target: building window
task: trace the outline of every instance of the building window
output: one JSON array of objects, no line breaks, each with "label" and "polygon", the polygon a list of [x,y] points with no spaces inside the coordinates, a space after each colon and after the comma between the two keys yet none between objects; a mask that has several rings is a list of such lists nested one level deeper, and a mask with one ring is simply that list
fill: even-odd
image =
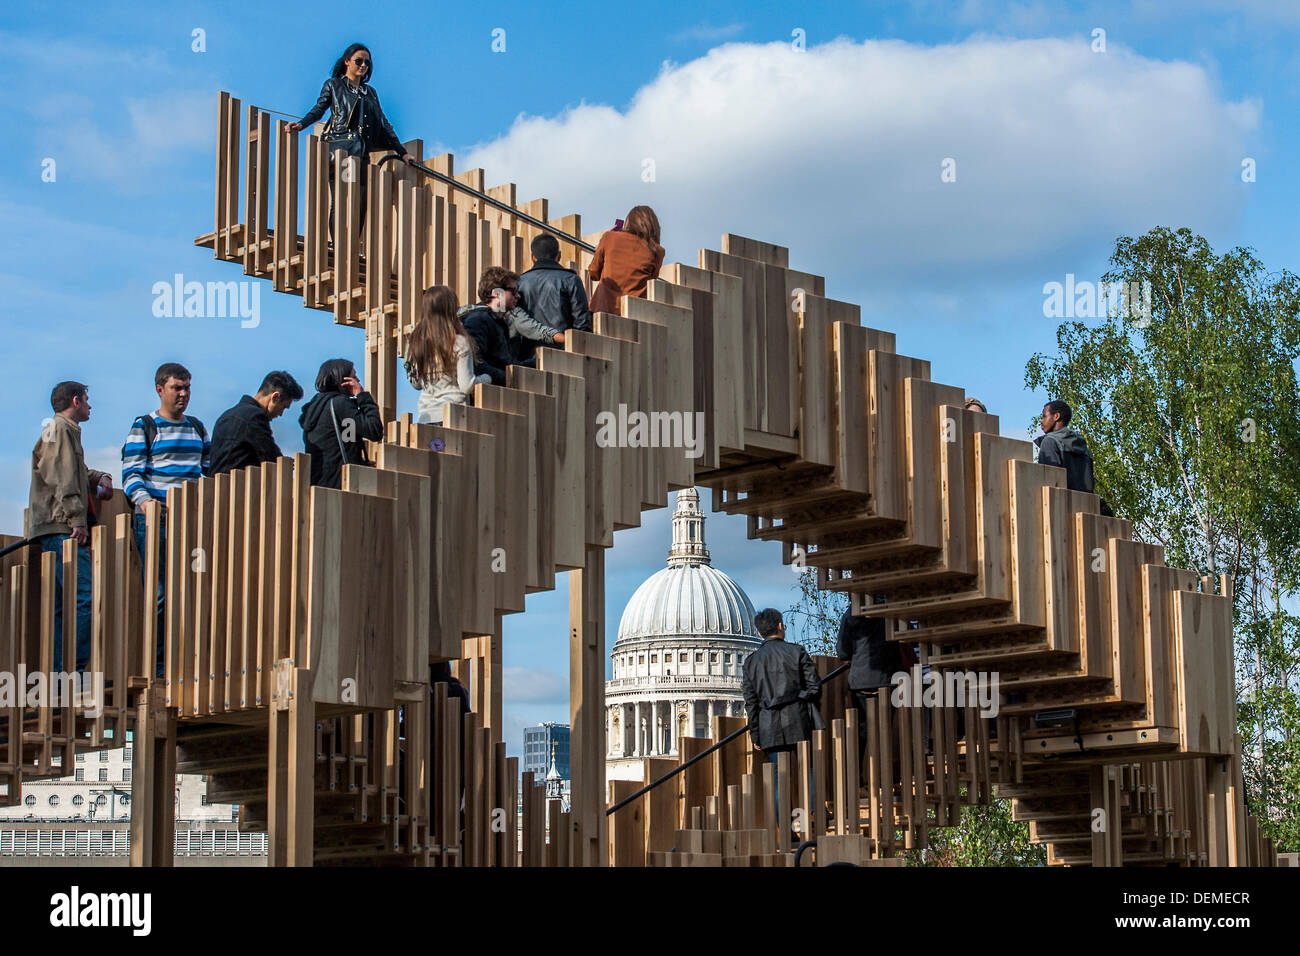
[{"label": "building window", "polygon": [[732,664],[732,657],[731,653],[726,653],[724,656],[724,663],[728,665]]},{"label": "building window", "polygon": [[129,768],[124,768],[122,778],[123,782],[131,782],[132,778],[132,769],[128,767]]},{"label": "building window", "polygon": [[208,798],[206,794],[200,794],[200,805],[204,806],[208,805]]},{"label": "building window", "polygon": [[77,768],[75,771],[75,781],[80,782],[84,782],[84,776],[85,772],[83,768]]},{"label": "building window", "polygon": [[124,748],[123,756],[123,760],[128,762],[132,760],[133,756],[133,752],[131,747]]},{"label": "building window", "polygon": [[83,795],[77,794],[72,798],[72,802],[73,806],[78,807],[83,806],[85,801]]},{"label": "building window", "polygon": [[100,782],[106,782],[108,779],[108,770],[105,768],[101,768],[99,771],[99,776],[98,778]]},{"label": "building window", "polygon": [[687,663],[688,659],[688,656],[686,652],[679,652],[679,663]]},{"label": "building window", "polygon": [[85,752],[79,752],[76,756],[76,763],[85,763]]},{"label": "building window", "polygon": [[59,796],[56,794],[51,794],[48,799],[48,804],[51,806],[58,806],[60,802]]},{"label": "building window", "polygon": [[126,795],[120,796],[120,804],[124,807],[130,805],[130,796]]},{"label": "building window", "polygon": [[645,655],[641,653],[638,657],[638,664],[645,664]]},{"label": "building window", "polygon": [[99,762],[107,762],[109,758],[109,754],[107,750],[103,750],[99,752]]},{"label": "building window", "polygon": [[95,800],[95,805],[101,807],[106,805],[108,801],[106,794],[100,794]]},{"label": "building window", "polygon": [[695,652],[695,663],[703,663],[703,652]]},{"label": "building window", "polygon": [[658,657],[657,653],[651,653],[651,663],[658,663]]},{"label": "building window", "polygon": [[36,803],[36,797],[33,795],[28,795],[24,801],[25,805],[29,807],[33,807]]}]

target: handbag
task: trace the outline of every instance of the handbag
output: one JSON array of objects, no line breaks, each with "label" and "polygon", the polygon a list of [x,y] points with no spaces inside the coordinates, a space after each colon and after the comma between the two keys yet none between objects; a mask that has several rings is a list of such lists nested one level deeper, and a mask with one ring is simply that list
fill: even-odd
[{"label": "handbag", "polygon": [[361,446],[359,458],[359,462],[350,462],[344,441],[341,436],[341,431],[337,417],[333,400],[331,399],[329,404],[334,431],[341,455],[342,464],[354,463],[365,464],[369,464],[363,445]]},{"label": "handbag", "polygon": [[322,133],[321,139],[327,144],[331,152],[342,149],[351,155],[359,155],[363,152],[362,147],[361,132],[360,128],[352,128],[352,118],[361,97],[357,97],[343,123],[345,129],[333,131],[328,129]]}]

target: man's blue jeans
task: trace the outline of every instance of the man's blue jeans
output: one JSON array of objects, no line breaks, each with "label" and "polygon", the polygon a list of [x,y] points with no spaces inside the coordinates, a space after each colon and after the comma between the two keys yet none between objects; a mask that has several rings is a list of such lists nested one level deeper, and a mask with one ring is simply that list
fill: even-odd
[{"label": "man's blue jeans", "polygon": [[[156,638],[157,642],[156,675],[162,676],[165,658],[164,653],[166,639],[164,605],[166,573],[166,513],[164,509],[160,514],[159,529],[159,570],[156,600],[157,620]],[[146,515],[137,510],[133,516],[133,532],[141,563],[142,577],[142,585],[144,580],[147,539]]]},{"label": "man's blue jeans", "polygon": [[[77,546],[77,592],[76,615],[76,671],[83,671],[88,667],[91,649],[92,575],[91,553],[87,547]],[[54,624],[54,650],[53,667],[57,672],[63,669],[62,617],[63,619],[63,542],[72,535],[56,533],[42,536],[39,540],[41,552],[53,552],[56,556],[56,586]]]}]

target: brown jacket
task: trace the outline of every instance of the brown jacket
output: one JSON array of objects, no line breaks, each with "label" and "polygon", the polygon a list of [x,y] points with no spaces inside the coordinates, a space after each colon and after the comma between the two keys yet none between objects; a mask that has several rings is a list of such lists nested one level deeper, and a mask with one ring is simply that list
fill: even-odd
[{"label": "brown jacket", "polygon": [[[602,235],[588,272],[594,282],[609,278],[618,288],[618,295],[645,297],[648,282],[657,277],[666,251],[659,245],[653,247],[643,239],[628,232],[610,230]],[[591,311],[611,311],[593,306]]]},{"label": "brown jacket", "polygon": [[105,473],[87,469],[84,462],[80,426],[63,415],[55,414],[33,449],[30,495],[27,517],[27,537],[32,538],[54,533],[69,534],[74,527],[87,527],[87,497],[91,483],[97,484]]}]

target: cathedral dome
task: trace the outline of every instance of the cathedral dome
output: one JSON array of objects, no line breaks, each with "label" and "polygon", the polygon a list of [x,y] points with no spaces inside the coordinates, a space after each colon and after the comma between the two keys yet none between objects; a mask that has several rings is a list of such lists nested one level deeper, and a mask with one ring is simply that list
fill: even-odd
[{"label": "cathedral dome", "polygon": [[638,588],[626,606],[619,625],[618,642],[675,637],[715,637],[758,640],[753,621],[755,611],[745,592],[724,573],[712,567],[703,534],[704,516],[699,512],[697,491],[692,487],[679,492],[673,519],[673,544],[668,556],[668,566],[655,573]]}]

